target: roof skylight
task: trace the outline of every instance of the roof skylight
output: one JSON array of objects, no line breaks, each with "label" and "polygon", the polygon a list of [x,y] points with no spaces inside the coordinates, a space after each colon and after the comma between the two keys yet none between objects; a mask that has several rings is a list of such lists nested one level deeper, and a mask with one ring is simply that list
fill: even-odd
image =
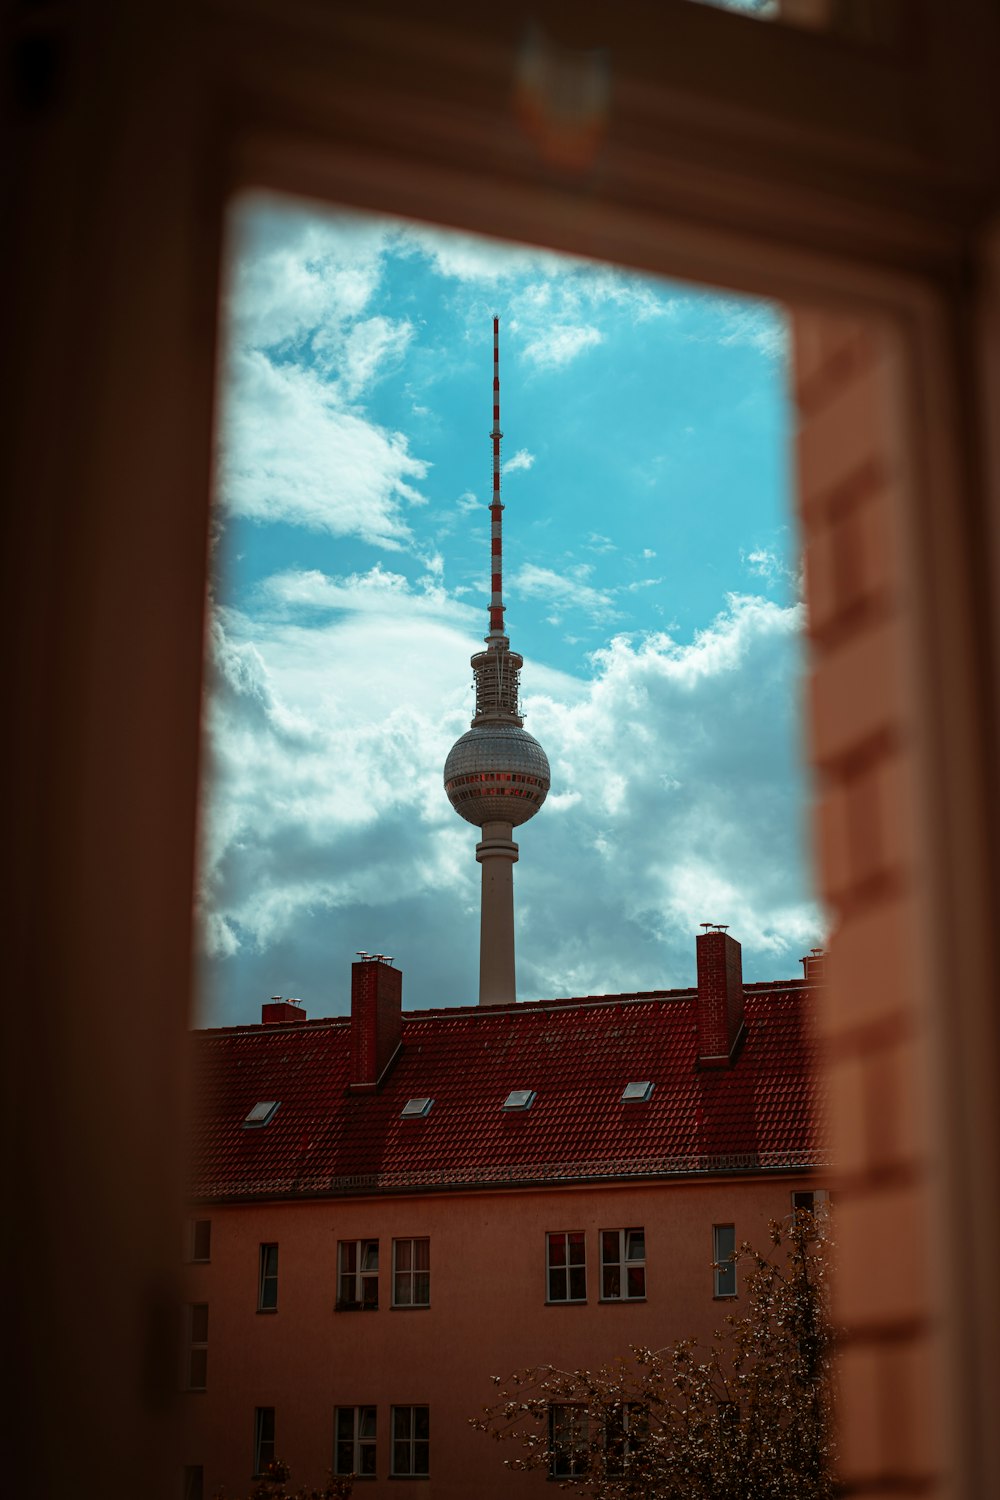
[{"label": "roof skylight", "polygon": [[401,1110],[401,1118],[418,1118],[428,1116],[434,1102],[433,1098],[425,1097],[410,1098]]},{"label": "roof skylight", "polygon": [[627,1084],[621,1097],[621,1102],[646,1102],[650,1099],[654,1086],[652,1081],[635,1081]]},{"label": "roof skylight", "polygon": [[510,1091],[504,1103],[503,1109],[513,1111],[524,1111],[530,1108],[536,1097],[536,1092],[528,1089]]},{"label": "roof skylight", "polygon": [[268,1124],[280,1106],[280,1101],[262,1101],[254,1105],[245,1118],[243,1122],[244,1127],[259,1127]]}]

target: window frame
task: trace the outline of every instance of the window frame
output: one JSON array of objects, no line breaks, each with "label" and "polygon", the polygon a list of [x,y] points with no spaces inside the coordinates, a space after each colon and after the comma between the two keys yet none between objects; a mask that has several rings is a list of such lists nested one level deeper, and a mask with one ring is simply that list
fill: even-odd
[{"label": "window frame", "polygon": [[[274,1462],[276,1446],[276,1408],[272,1406],[254,1407],[253,1479],[265,1478],[266,1466]],[[268,1425],[269,1416],[270,1436],[267,1436],[265,1430]],[[269,1447],[270,1451],[265,1456],[264,1449]]]},{"label": "window frame", "polygon": [[[351,1406],[335,1405],[333,1473],[341,1477],[351,1475],[357,1480],[377,1478],[377,1404],[370,1403]],[[339,1450],[347,1441],[351,1443],[352,1465],[350,1469],[340,1468]],[[341,1415],[351,1413],[351,1438],[342,1437],[339,1430]],[[372,1431],[370,1435],[362,1434],[363,1415],[368,1413],[372,1416]],[[370,1452],[372,1456],[372,1469],[366,1473],[360,1462],[363,1452]]]},{"label": "window frame", "polygon": [[[430,1478],[430,1408],[428,1404],[399,1405],[393,1404],[390,1408],[390,1478]],[[397,1468],[397,1447],[402,1443],[408,1448],[410,1467],[405,1469]],[[402,1438],[397,1433],[397,1422],[403,1413],[409,1413],[410,1432]],[[417,1437],[417,1413],[424,1413],[426,1421],[426,1437]],[[424,1449],[426,1466],[422,1469],[416,1468],[418,1444]]]},{"label": "window frame", "polygon": [[[631,1226],[623,1229],[603,1229],[599,1231],[600,1280],[599,1301],[605,1302],[646,1301],[646,1251],[645,1230],[643,1226]],[[643,1253],[641,1259],[627,1258],[629,1235],[642,1235]],[[628,1291],[628,1273],[630,1269],[640,1269],[642,1274],[642,1291],[634,1295]],[[619,1293],[606,1292],[605,1271],[616,1267],[619,1274]],[[618,1236],[618,1258],[612,1261],[605,1259],[605,1236]]]},{"label": "window frame", "polygon": [[[545,1305],[585,1305],[587,1301],[587,1277],[586,1230],[569,1231],[546,1231],[545,1282]],[[574,1264],[569,1257],[571,1241],[577,1237],[582,1241],[583,1257],[581,1262]],[[583,1294],[579,1296],[570,1296],[573,1271],[581,1271],[583,1280]],[[561,1266],[553,1263],[552,1252],[554,1243],[560,1240],[564,1241],[565,1258]],[[563,1275],[565,1282],[566,1296],[552,1296],[553,1275]]]},{"label": "window frame", "polygon": [[[339,1240],[337,1250],[337,1281],[335,1311],[379,1310],[380,1253],[378,1236],[358,1239]],[[364,1259],[370,1248],[374,1246],[375,1260],[374,1269],[364,1269]],[[353,1250],[356,1263],[353,1269],[344,1269],[345,1251]],[[349,1278],[353,1283],[353,1295],[345,1296],[344,1287]],[[365,1293],[370,1284],[374,1286],[374,1299],[366,1298]]]},{"label": "window frame", "polygon": [[[553,1480],[581,1479],[586,1477],[590,1468],[590,1434],[589,1411],[585,1404],[577,1402],[548,1402],[548,1434],[549,1478]],[[570,1426],[579,1429],[570,1433],[568,1445],[557,1433],[557,1424],[569,1414],[574,1414],[569,1418]],[[560,1467],[560,1461],[565,1457],[568,1467]],[[579,1423],[574,1421],[574,1417],[583,1418]]]},{"label": "window frame", "polygon": [[[713,1223],[713,1262],[714,1288],[713,1295],[716,1300],[731,1300],[738,1296],[738,1285],[735,1255],[737,1250],[735,1223]],[[720,1231],[730,1231],[732,1238],[732,1249],[724,1254],[720,1249]],[[724,1289],[723,1278],[731,1275],[732,1283],[731,1291]]]},{"label": "window frame", "polygon": [[[391,1297],[390,1306],[395,1309],[421,1309],[430,1307],[430,1236],[425,1236],[392,1238],[391,1265]],[[397,1295],[397,1284],[400,1277],[409,1278],[410,1296],[409,1300],[402,1300]],[[409,1246],[411,1265],[406,1268],[400,1269],[397,1262],[398,1251],[401,1246]],[[415,1258],[415,1249],[417,1245],[427,1245],[426,1267],[418,1267],[414,1264]],[[426,1277],[426,1296],[419,1301],[415,1295],[417,1277]]]},{"label": "window frame", "polygon": [[[278,1242],[259,1242],[257,1303],[256,1312],[269,1314],[276,1313],[278,1309],[278,1256],[279,1246]],[[273,1262],[271,1255],[273,1251]]]},{"label": "window frame", "polygon": [[[648,1430],[649,1418],[649,1407],[640,1401],[624,1401],[605,1409],[603,1428],[603,1452],[602,1467],[604,1475],[609,1478],[624,1478],[628,1473],[630,1463],[638,1448],[638,1435],[643,1426]],[[620,1447],[620,1459],[612,1459],[612,1452]]]},{"label": "window frame", "polygon": [[[208,1218],[190,1218],[188,1222],[186,1254],[186,1261],[190,1264],[206,1264],[211,1262],[212,1219]],[[201,1255],[197,1254],[198,1248],[199,1229],[205,1225],[207,1242],[206,1253]]]},{"label": "window frame", "polygon": [[[187,1304],[185,1318],[186,1323],[183,1380],[183,1389],[189,1392],[204,1392],[207,1388],[207,1369],[209,1304],[205,1302]],[[202,1383],[196,1383],[193,1377],[193,1368],[196,1355],[201,1359],[202,1367]],[[199,1338],[195,1337],[196,1330],[195,1326],[196,1316],[201,1310],[204,1314],[204,1327],[200,1331],[204,1336]]]}]

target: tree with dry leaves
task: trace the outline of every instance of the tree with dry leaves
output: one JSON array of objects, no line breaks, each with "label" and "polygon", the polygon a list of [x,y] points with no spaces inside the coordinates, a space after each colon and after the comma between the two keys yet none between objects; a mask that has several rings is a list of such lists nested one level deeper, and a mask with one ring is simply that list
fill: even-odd
[{"label": "tree with dry leaves", "polygon": [[[282,1460],[272,1459],[266,1465],[262,1474],[249,1493],[248,1500],[349,1500],[353,1492],[354,1476],[330,1476],[322,1488],[303,1486],[291,1489],[291,1472],[289,1466]],[[214,1500],[228,1500],[224,1491],[218,1491]]]},{"label": "tree with dry leaves", "polygon": [[770,1225],[772,1246],[765,1256],[744,1242],[733,1255],[743,1266],[743,1310],[729,1315],[709,1347],[687,1338],[666,1349],[632,1348],[631,1354],[592,1371],[541,1367],[494,1379],[499,1397],[471,1425],[519,1450],[504,1462],[511,1470],[539,1470],[595,1500],[831,1500],[837,1492],[834,1471],[832,1336],[828,1306],[828,1279],[831,1245],[827,1212],[797,1212],[790,1220]]}]

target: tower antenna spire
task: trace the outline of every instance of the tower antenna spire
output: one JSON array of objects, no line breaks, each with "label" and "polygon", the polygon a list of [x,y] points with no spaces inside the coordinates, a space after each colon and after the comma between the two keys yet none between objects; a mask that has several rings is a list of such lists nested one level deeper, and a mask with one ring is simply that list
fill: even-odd
[{"label": "tower antenna spire", "polygon": [[512,831],[535,815],[544,802],[550,786],[550,769],[543,747],[524,729],[519,702],[519,681],[524,659],[511,649],[505,630],[502,591],[502,530],[499,353],[499,316],[493,315],[493,388],[491,532],[491,583],[488,636],[471,660],[475,684],[475,712],[470,729],[451,748],[444,769],[445,790],[456,813],[483,831],[475,855],[483,870],[480,941],[480,1004],[510,1004],[516,1001],[514,939],[513,868],[519,853]]},{"label": "tower antenna spire", "polygon": [[494,314],[493,321],[493,422],[490,435],[492,443],[492,494],[490,507],[491,519],[491,597],[489,611],[489,638],[491,642],[504,637],[504,618],[505,608],[502,598],[502,515],[504,507],[501,498],[501,448],[499,358],[499,316]]}]

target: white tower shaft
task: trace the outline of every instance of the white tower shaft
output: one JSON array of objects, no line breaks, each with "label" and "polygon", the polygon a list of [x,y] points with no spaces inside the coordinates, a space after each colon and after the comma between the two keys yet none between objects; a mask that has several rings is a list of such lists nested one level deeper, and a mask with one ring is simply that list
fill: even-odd
[{"label": "white tower shaft", "polygon": [[482,867],[479,1005],[513,1004],[516,1000],[513,865],[518,859],[518,846],[512,839],[512,825],[493,821],[482,826],[483,840],[477,845],[476,856]]}]

